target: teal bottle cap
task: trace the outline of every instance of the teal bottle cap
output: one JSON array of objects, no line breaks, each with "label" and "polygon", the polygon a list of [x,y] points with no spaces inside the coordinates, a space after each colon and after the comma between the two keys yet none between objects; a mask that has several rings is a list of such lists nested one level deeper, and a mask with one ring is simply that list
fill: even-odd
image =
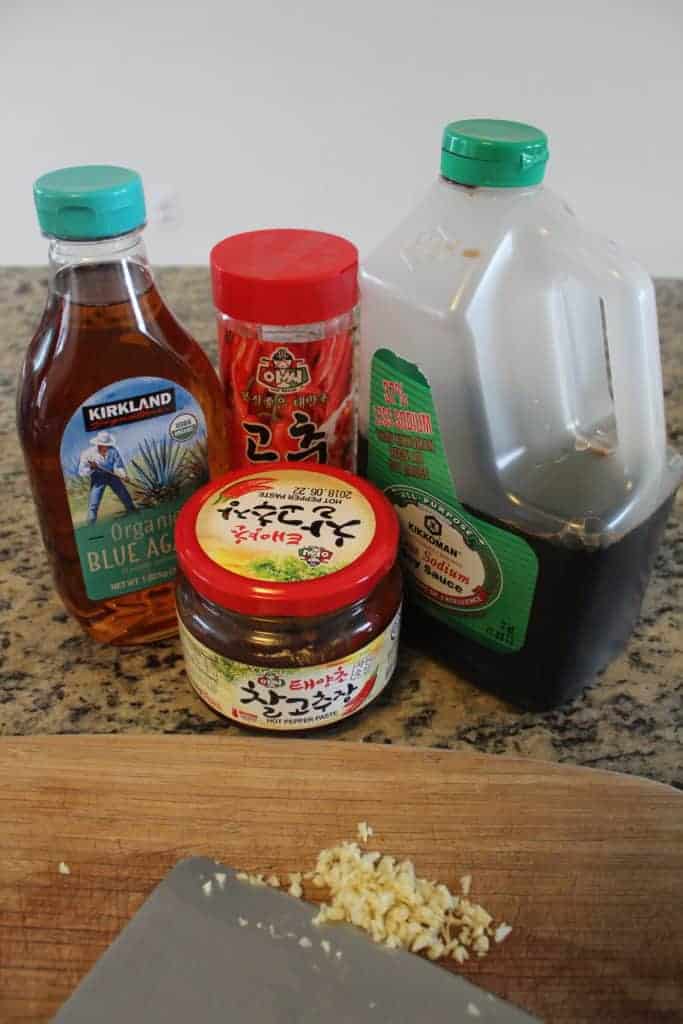
[{"label": "teal bottle cap", "polygon": [[92,240],[108,238],[124,234],[142,226],[146,218],[144,195],[141,177],[137,172],[123,167],[100,165],[88,165],[65,168],[48,173],[38,178],[33,187],[34,199],[41,231],[46,235],[70,240]]},{"label": "teal bottle cap", "polygon": [[491,119],[473,119],[453,122],[446,126],[443,136],[441,160],[441,174],[449,180],[467,185],[509,188],[535,185],[542,182],[548,157],[548,140],[544,132],[530,125],[511,121]]}]

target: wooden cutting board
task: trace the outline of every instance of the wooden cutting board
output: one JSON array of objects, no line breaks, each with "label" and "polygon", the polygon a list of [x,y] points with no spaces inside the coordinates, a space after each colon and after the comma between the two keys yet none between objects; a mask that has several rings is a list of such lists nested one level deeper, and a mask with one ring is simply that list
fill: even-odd
[{"label": "wooden cutting board", "polygon": [[[683,796],[668,787],[632,777],[532,761],[473,754],[308,741],[151,736],[57,737],[0,739],[0,1021],[47,1021],[175,861],[189,854],[206,854],[247,870],[285,872],[309,868],[319,849],[355,835],[359,820],[374,826],[373,848],[412,858],[420,872],[456,887],[463,873],[473,875],[472,897],[513,925],[514,933],[487,958],[464,966],[468,978],[552,1023],[683,1021]],[[60,860],[70,865],[69,876],[57,872]]]}]

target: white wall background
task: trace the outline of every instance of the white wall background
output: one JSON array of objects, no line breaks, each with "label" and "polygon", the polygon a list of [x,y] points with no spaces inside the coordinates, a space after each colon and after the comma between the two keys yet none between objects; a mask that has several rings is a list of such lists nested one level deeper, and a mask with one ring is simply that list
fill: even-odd
[{"label": "white wall background", "polygon": [[470,116],[499,116],[536,123],[548,132],[552,148],[547,183],[565,196],[587,222],[620,241],[655,275],[683,275],[683,0],[493,0],[475,4],[446,0],[200,0],[182,5],[151,0],[0,0],[1,194],[0,264],[42,263],[46,255],[32,209],[31,185],[38,173],[71,163],[114,162],[138,168],[144,176],[150,208],[149,248],[155,263],[205,263],[211,244],[228,233],[265,226],[309,226],[346,234],[366,253],[418,198],[438,169],[441,127],[449,120]]}]

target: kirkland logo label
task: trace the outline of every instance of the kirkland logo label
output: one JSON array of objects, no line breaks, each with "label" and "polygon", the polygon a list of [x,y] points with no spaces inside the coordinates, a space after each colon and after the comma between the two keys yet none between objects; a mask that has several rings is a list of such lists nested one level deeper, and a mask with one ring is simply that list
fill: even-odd
[{"label": "kirkland logo label", "polygon": [[133,397],[128,399],[82,407],[85,429],[89,432],[100,430],[104,428],[165,415],[176,410],[175,388],[168,388]]}]

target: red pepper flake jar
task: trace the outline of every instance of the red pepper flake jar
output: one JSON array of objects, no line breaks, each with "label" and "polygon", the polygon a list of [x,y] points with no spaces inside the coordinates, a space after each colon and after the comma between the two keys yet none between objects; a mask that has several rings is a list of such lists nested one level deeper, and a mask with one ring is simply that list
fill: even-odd
[{"label": "red pepper flake jar", "polygon": [[202,488],[182,509],[175,529],[179,571],[176,594],[181,639],[189,678],[195,691],[215,710],[242,725],[282,732],[313,729],[335,723],[366,707],[387,686],[396,665],[402,594],[400,571],[397,564],[398,522],[392,504],[371,484],[337,468],[280,464],[260,472],[234,471]]},{"label": "red pepper flake jar", "polygon": [[214,300],[217,310],[221,377],[227,406],[233,466],[266,468],[275,462],[327,464],[355,470],[357,438],[355,368],[358,315],[358,252],[354,245],[339,236],[309,230],[275,229],[244,233],[223,239],[210,253]]}]

